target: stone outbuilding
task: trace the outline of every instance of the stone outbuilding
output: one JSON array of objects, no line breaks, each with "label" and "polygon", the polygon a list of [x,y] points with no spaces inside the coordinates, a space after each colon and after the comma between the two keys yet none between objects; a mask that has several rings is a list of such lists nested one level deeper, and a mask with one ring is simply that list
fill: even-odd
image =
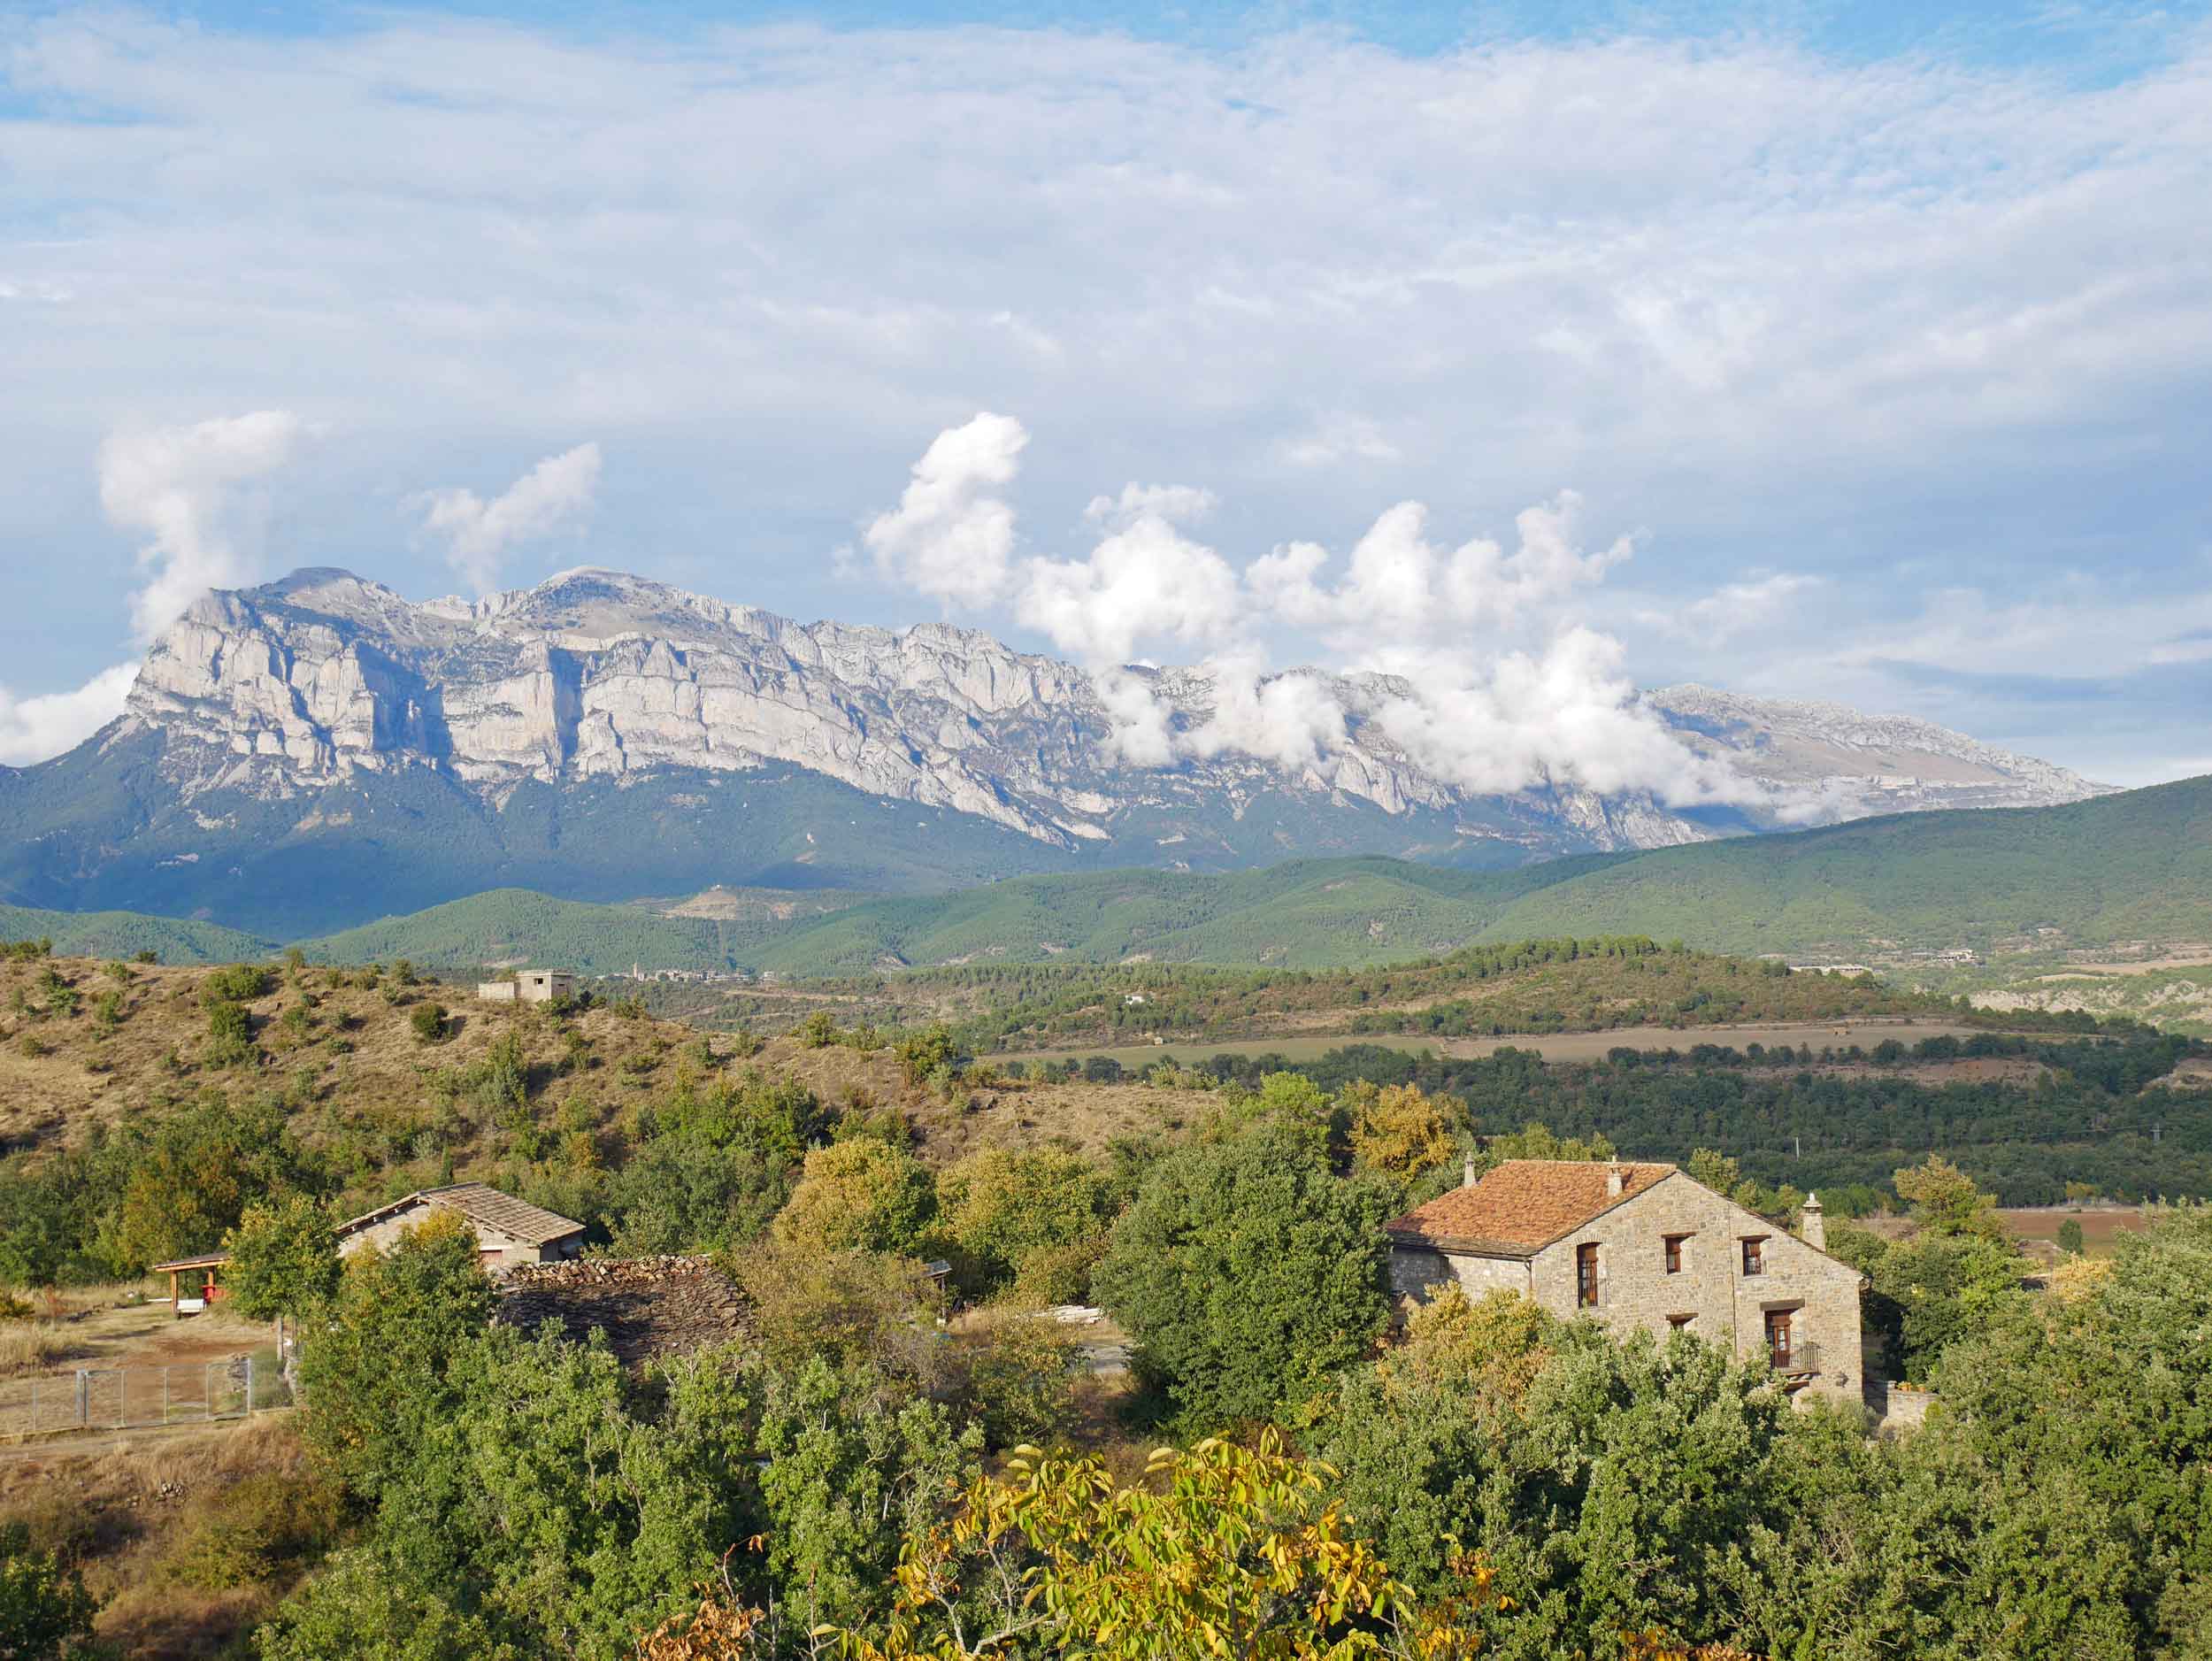
[{"label": "stone outbuilding", "polygon": [[338,1225],[335,1232],[342,1257],[368,1246],[388,1247],[403,1231],[419,1226],[440,1211],[457,1217],[472,1229],[478,1241],[480,1258],[487,1269],[503,1269],[526,1264],[555,1263],[580,1257],[585,1232],[583,1224],[523,1201],[483,1183],[464,1183],[417,1191]]},{"label": "stone outbuilding", "polygon": [[1502,1288],[1520,1292],[1561,1319],[1591,1318],[1623,1334],[1640,1327],[1661,1335],[1684,1329],[1745,1357],[1768,1359],[1793,1389],[1856,1402],[1863,1388],[1860,1273],[1824,1251],[1824,1218],[1816,1195],[1801,1209],[1801,1239],[1664,1164],[1510,1160],[1388,1224],[1394,1290],[1420,1300],[1435,1286],[1457,1283],[1472,1297]]},{"label": "stone outbuilding", "polygon": [[479,1000],[536,1004],[573,998],[578,980],[572,973],[565,971],[518,971],[511,980],[478,983],[477,995]]}]

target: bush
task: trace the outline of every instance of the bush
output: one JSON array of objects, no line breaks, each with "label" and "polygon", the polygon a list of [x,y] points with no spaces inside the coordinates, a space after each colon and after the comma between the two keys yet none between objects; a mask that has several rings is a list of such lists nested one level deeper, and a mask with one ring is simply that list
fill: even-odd
[{"label": "bush", "polygon": [[203,982],[201,992],[203,1002],[211,1006],[226,1003],[241,1004],[253,1001],[265,996],[271,988],[273,978],[265,967],[249,965],[234,965],[211,972]]},{"label": "bush", "polygon": [[410,1025],[418,1042],[426,1045],[442,1042],[449,1034],[449,1016],[444,1005],[434,1003],[424,1003],[414,1005],[410,1015]]},{"label": "bush", "polygon": [[258,1051],[252,1037],[252,1023],[249,1012],[238,1003],[219,1002],[207,1008],[209,1036],[202,1056],[208,1065],[217,1067],[247,1065],[258,1058]]},{"label": "bush", "polygon": [[0,1524],[0,1655],[33,1661],[90,1654],[89,1642],[97,1605],[74,1569],[65,1571],[54,1555],[33,1550],[27,1527],[20,1523]]},{"label": "bush", "polygon": [[968,1404],[993,1449],[1006,1449],[1026,1443],[1043,1444],[1064,1435],[1070,1411],[1072,1348],[1059,1324],[1048,1318],[1024,1316],[999,1320],[986,1328],[968,1357]]},{"label": "bush", "polygon": [[336,1538],[342,1519],[342,1493],[335,1484],[307,1473],[257,1474],[240,1480],[204,1502],[194,1524],[179,1536],[165,1556],[166,1578],[200,1589],[216,1591],[263,1584],[286,1568],[319,1557]]}]

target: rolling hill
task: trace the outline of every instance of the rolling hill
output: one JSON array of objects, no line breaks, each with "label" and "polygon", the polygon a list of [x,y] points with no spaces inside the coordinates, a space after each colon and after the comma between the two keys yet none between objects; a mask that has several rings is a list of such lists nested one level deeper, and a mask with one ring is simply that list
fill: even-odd
[{"label": "rolling hill", "polygon": [[176,964],[223,963],[260,958],[273,951],[270,943],[253,935],[211,923],[121,911],[73,912],[0,905],[0,940],[50,940],[54,952],[66,956],[104,958],[128,958],[150,950],[164,962]]}]

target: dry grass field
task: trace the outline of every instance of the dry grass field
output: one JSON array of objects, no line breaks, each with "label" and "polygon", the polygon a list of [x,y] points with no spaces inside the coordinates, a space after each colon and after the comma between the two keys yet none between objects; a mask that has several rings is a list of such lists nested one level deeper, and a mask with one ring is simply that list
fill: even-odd
[{"label": "dry grass field", "polygon": [[2118,1240],[2125,1234],[2142,1232],[2147,1227],[2147,1217],[2142,1207],[2095,1206],[2088,1207],[2047,1207],[2004,1209],[1999,1213],[2010,1231],[2025,1245],[2055,1257],[2058,1233],[2069,1218],[2078,1222],[2083,1229],[2085,1256],[2098,1257],[2110,1256]]},{"label": "dry grass field", "polygon": [[88,1588],[104,1602],[96,1634],[134,1661],[196,1661],[239,1653],[235,1646],[297,1579],[286,1554],[303,1529],[335,1532],[335,1498],[307,1473],[303,1451],[283,1414],[233,1425],[107,1438],[0,1453],[0,1521],[25,1523],[38,1549],[57,1550],[82,1571]]}]

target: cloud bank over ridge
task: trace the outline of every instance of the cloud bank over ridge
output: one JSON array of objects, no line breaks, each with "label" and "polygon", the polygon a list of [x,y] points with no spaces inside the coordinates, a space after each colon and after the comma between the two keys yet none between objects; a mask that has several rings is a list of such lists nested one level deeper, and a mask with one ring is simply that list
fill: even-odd
[{"label": "cloud bank over ridge", "polygon": [[[1288,629],[1324,642],[1336,672],[1401,680],[1405,692],[1375,690],[1361,711],[1428,771],[1476,794],[1503,794],[1560,782],[1608,794],[1647,793],[1673,806],[1755,800],[1759,794],[1724,765],[1693,754],[1637,696],[1620,642],[1577,620],[1569,604],[1633,553],[1632,537],[1586,550],[1579,532],[1580,499],[1569,490],[1517,516],[1514,548],[1479,536],[1451,548],[1430,541],[1428,509],[1407,501],[1384,511],[1341,563],[1317,542],[1283,545],[1239,568],[1180,524],[1212,511],[1213,494],[1197,487],[1129,484],[1117,496],[1095,496],[1086,514],[1097,540],[1082,556],[1016,558],[1017,510],[998,492],[1014,482],[1030,435],[1017,419],[986,411],[936,436],[919,462],[900,507],[872,520],[867,534],[883,574],[962,611],[1010,614],[1090,669],[1114,725],[1108,753],[1132,765],[1159,766],[1233,750],[1297,769],[1346,746],[1346,711],[1316,678],[1275,670],[1265,642]],[[1197,653],[1216,690],[1212,718],[1180,730],[1131,662],[1157,648]]]}]

